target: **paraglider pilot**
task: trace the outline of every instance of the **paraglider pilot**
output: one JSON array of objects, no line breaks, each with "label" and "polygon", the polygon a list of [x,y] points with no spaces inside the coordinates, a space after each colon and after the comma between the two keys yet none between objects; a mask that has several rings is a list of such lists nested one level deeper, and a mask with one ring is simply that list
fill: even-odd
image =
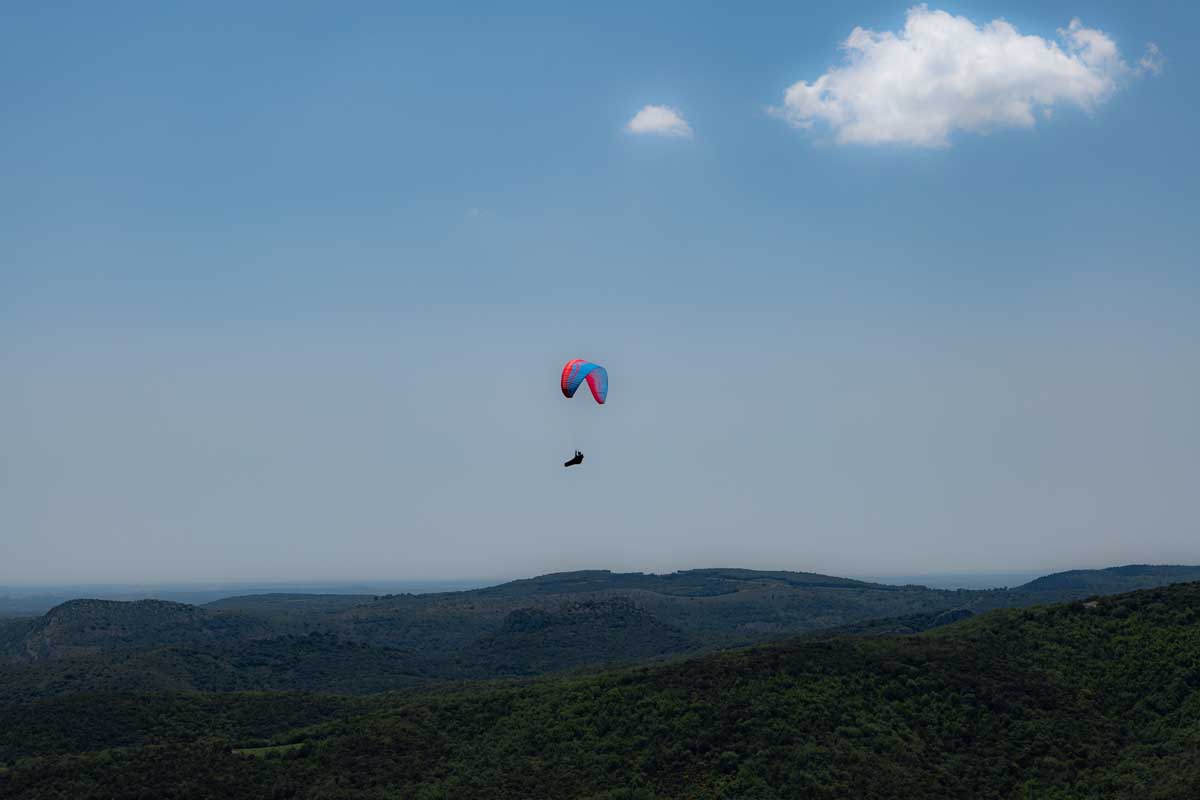
[{"label": "paraglider pilot", "polygon": [[[586,382],[596,403],[602,405],[606,402],[608,387],[608,374],[606,369],[599,365],[579,358],[568,361],[563,367],[560,384],[563,396],[569,399],[573,398],[580,385]],[[573,458],[564,463],[564,468],[581,464],[584,458],[582,451],[576,450]]]}]

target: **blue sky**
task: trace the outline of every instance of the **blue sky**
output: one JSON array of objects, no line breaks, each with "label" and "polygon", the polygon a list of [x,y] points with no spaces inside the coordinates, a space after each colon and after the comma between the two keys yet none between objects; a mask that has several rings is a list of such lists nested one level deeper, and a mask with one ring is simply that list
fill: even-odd
[{"label": "blue sky", "polygon": [[[0,402],[0,582],[506,577],[566,568],[667,569],[724,564],[851,573],[1034,569],[1200,559],[1194,486],[1200,474],[1200,281],[1197,252],[1196,57],[1188,39],[1200,16],[1188,3],[954,3],[929,5],[982,27],[999,18],[1072,54],[1058,32],[1076,18],[1118,48],[1120,64],[1072,61],[1103,90],[1067,86],[1053,69],[930,101],[925,73],[901,74],[883,60],[850,71],[842,45],[856,27],[904,36],[907,5],[877,4],[609,4],[581,10],[557,4],[231,4],[43,4],[9,11],[0,30],[0,363],[7,378]],[[851,126],[783,114],[787,89],[830,73],[847,88],[886,85],[882,106],[839,106],[881,141],[843,141]],[[612,400],[603,410],[565,402],[555,389],[560,363],[581,355],[610,368]],[[633,133],[625,126],[647,105],[675,108],[691,129],[686,137]],[[1032,85],[1047,98],[1031,126],[966,123],[1011,106]],[[945,142],[908,142],[903,118],[950,115]],[[579,471],[558,467],[576,445],[589,456]],[[1159,50],[1154,71],[1139,66],[1149,41]],[[939,53],[913,69],[944,69]]]}]

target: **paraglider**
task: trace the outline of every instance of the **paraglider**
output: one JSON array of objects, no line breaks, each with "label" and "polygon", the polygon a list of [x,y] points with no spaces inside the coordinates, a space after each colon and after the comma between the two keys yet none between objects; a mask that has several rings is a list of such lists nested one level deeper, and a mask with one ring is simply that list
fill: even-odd
[{"label": "paraglider", "polygon": [[[605,368],[597,364],[581,359],[572,359],[564,365],[561,376],[560,387],[564,397],[571,399],[582,384],[586,382],[594,400],[598,405],[603,405],[607,399],[608,385],[608,374]],[[581,451],[576,449],[573,457],[564,463],[564,468],[581,464],[584,457]]]},{"label": "paraglider", "polygon": [[608,388],[608,373],[604,367],[582,359],[574,359],[567,362],[563,368],[561,380],[561,387],[563,395],[568,399],[572,397],[585,379],[597,404],[605,404]]}]

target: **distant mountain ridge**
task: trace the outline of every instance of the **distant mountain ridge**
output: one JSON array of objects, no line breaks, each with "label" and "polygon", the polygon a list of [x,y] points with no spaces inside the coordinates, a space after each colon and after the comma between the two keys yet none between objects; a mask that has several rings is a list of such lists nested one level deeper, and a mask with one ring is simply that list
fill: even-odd
[{"label": "distant mountain ridge", "polygon": [[81,600],[67,602],[36,618],[0,624],[0,659],[12,666],[0,669],[0,699],[16,700],[56,694],[121,688],[223,691],[248,689],[371,692],[456,679],[529,676],[551,671],[662,658],[824,631],[862,636],[883,636],[923,631],[993,609],[1030,606],[1200,578],[1200,567],[1131,565],[1125,567],[1057,573],[1005,590],[950,590],[878,584],[811,573],[720,568],[689,570],[662,575],[591,570],[550,574],[479,589],[443,593],[360,596],[273,594],[228,598],[203,607],[155,600],[133,602]]}]

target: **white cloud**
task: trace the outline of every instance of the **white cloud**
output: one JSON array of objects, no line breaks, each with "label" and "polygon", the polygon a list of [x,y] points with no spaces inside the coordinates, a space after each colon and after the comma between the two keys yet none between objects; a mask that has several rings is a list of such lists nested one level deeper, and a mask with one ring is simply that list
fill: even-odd
[{"label": "white cloud", "polygon": [[679,110],[668,106],[654,105],[646,105],[627,123],[626,130],[636,134],[647,134],[674,137],[691,137],[693,132]]},{"label": "white cloud", "polygon": [[1161,73],[1164,64],[1164,60],[1157,45],[1152,42],[1148,42],[1143,56],[1139,61],[1139,67],[1142,72],[1157,75]]},{"label": "white cloud", "polygon": [[[879,32],[856,27],[842,45],[846,63],[833,67],[810,83],[802,80],[787,88],[782,105],[769,110],[800,129],[826,124],[841,143],[901,143],[929,147],[947,146],[952,131],[982,132],[1002,128],[1032,128],[1039,113],[1048,118],[1055,106],[1070,105],[1089,110],[1109,97],[1123,78],[1137,73],[1123,61],[1114,41],[1102,31],[1085,27],[1077,18],[1058,32],[1059,42],[1021,33],[1001,18],[979,27],[969,19],[919,5],[909,9],[903,31]],[[1140,71],[1157,73],[1162,63],[1156,47],[1149,44]]]}]

